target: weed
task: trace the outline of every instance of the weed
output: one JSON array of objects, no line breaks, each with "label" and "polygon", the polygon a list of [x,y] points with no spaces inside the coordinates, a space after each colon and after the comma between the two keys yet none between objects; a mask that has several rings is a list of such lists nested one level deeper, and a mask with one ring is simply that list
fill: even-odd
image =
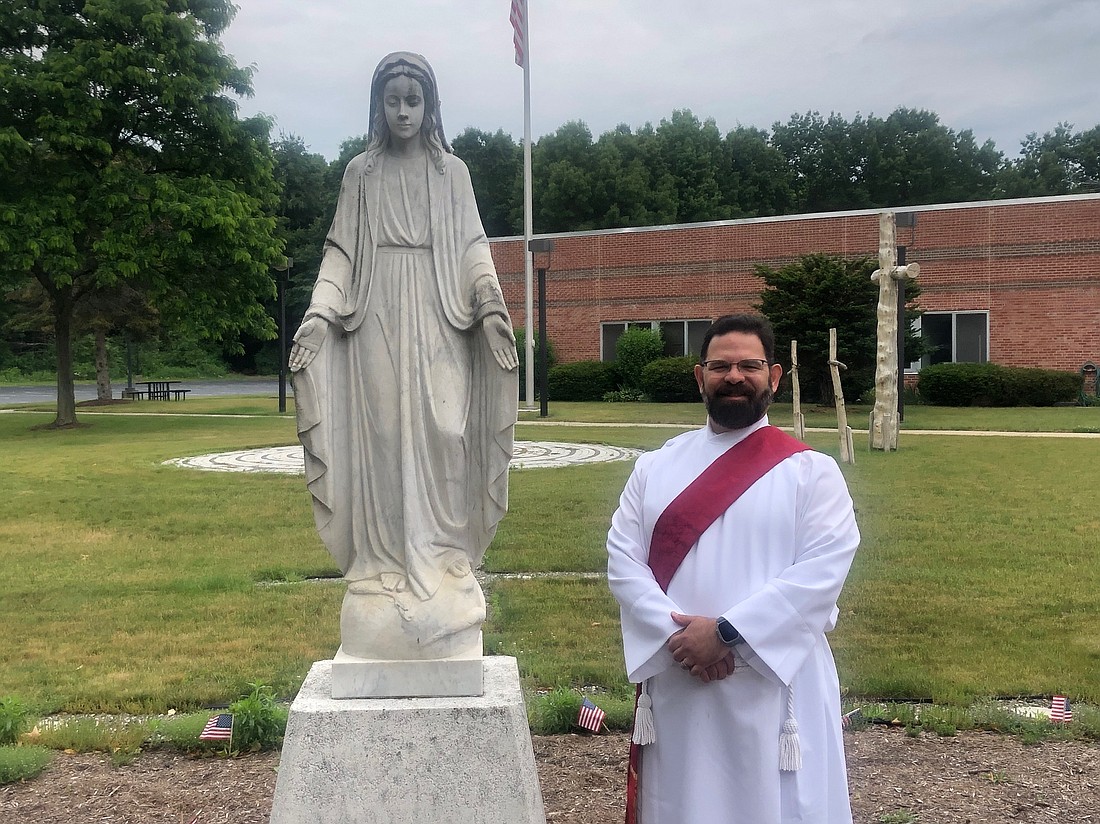
[{"label": "weed", "polygon": [[20,734],[25,730],[29,714],[25,706],[16,698],[12,696],[0,698],[0,746],[15,744]]},{"label": "weed", "polygon": [[287,710],[276,702],[274,690],[270,686],[259,684],[249,684],[251,692],[230,705],[229,711],[233,716],[233,743],[236,751],[257,751],[275,749],[284,735],[287,721]]},{"label": "weed", "polygon": [[47,748],[35,745],[24,745],[20,746],[0,746],[0,785],[26,780],[34,777],[40,774],[52,760],[54,754]]},{"label": "weed", "polygon": [[880,815],[878,819],[878,824],[918,824],[919,820],[919,816],[911,811],[904,810],[897,811]]},{"label": "weed", "polygon": [[573,729],[579,713],[581,698],[577,693],[565,687],[559,686],[548,693],[541,695],[532,703],[531,716],[531,726],[534,733],[543,735],[568,733]]}]

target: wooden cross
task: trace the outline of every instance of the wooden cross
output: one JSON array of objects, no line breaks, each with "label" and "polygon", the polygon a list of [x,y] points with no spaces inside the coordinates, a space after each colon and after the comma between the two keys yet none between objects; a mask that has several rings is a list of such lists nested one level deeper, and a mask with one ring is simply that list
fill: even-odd
[{"label": "wooden cross", "polygon": [[915,263],[901,266],[897,266],[896,222],[894,212],[882,212],[880,218],[879,268],[870,276],[879,286],[879,298],[877,308],[877,337],[875,391],[875,404],[871,413],[869,431],[870,448],[888,451],[897,449],[899,424],[897,411],[898,387],[898,359],[897,332],[899,323],[898,294],[898,281],[911,277],[915,278],[919,273],[919,265]]}]

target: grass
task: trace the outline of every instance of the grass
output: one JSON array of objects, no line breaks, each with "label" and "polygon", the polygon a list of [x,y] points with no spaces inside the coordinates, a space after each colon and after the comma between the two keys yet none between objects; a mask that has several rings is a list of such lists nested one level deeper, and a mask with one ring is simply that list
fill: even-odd
[{"label": "grass", "polygon": [[[331,657],[338,644],[339,585],[305,580],[335,569],[315,533],[307,494],[299,477],[196,472],[161,465],[166,458],[295,442],[293,420],[268,413],[253,418],[205,417],[271,399],[230,399],[164,404],[173,416],[81,415],[86,428],[59,432],[31,430],[49,414],[0,415],[0,592],[0,695],[16,695],[37,711],[160,713],[226,704],[256,682],[271,684],[282,698],[293,696],[313,660]],[[864,540],[841,602],[841,623],[831,637],[848,699],[932,699],[943,707],[965,708],[992,696],[1068,694],[1077,701],[1100,701],[1095,673],[1100,667],[1100,564],[1100,519],[1093,494],[1100,440],[904,437],[899,454],[871,453],[857,437],[857,465],[846,467]],[[601,579],[499,579],[490,580],[486,646],[493,652],[517,655],[525,684],[534,696],[560,687],[598,689],[613,708],[628,702],[615,604]],[[601,572],[607,524],[631,465],[625,462],[550,470],[518,470],[511,475],[510,511],[485,559],[485,570],[497,574]],[[523,422],[516,437],[655,448],[678,428],[538,426]],[[589,403],[574,413],[591,424],[625,422],[625,411],[644,419],[664,418],[685,428],[698,422],[698,408]],[[1063,431],[1084,424],[1059,410],[968,410],[980,421],[997,412],[998,428],[1024,430],[1031,414],[1056,416]],[[956,411],[913,406],[912,415],[961,429]],[[817,449],[836,454],[835,435],[814,432],[807,438]]]},{"label": "grass", "polygon": [[54,753],[46,747],[34,745],[22,746],[0,746],[0,786],[7,784],[31,779],[38,775],[47,767],[54,757]]},{"label": "grass", "polygon": [[[943,430],[1033,432],[1100,432],[1100,407],[1081,407],[955,408],[907,404],[905,408],[902,430]],[[554,402],[548,405],[549,418],[540,419],[537,412],[522,412],[520,418],[524,423],[537,421],[629,424],[634,423],[674,423],[692,427],[700,425],[704,419],[699,404],[572,403]],[[832,406],[802,405],[805,426],[813,428],[836,428],[836,414]],[[848,423],[854,430],[867,429],[871,405],[847,404],[846,409]],[[789,427],[794,422],[791,403],[775,403],[768,416],[773,424]]]}]

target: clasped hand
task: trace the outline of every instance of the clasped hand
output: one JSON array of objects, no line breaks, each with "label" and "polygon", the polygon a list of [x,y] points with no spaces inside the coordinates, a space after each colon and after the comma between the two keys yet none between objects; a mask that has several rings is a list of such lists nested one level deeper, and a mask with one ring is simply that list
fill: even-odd
[{"label": "clasped hand", "polygon": [[667,646],[674,660],[685,670],[705,683],[724,679],[734,672],[734,659],[732,650],[719,640],[716,630],[716,619],[697,615],[685,615],[674,612],[670,616],[681,628],[668,639]]}]

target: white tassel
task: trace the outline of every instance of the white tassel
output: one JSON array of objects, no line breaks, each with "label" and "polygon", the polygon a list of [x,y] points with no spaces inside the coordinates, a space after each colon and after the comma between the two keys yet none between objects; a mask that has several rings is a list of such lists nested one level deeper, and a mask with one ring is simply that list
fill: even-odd
[{"label": "white tassel", "polygon": [[643,680],[637,702],[632,738],[632,742],[639,745],[653,744],[655,740],[655,729],[652,708],[652,700],[648,693],[647,685],[648,681]]},{"label": "white tassel", "polygon": [[787,691],[787,715],[782,727],[779,745],[779,767],[781,771],[799,771],[802,766],[802,761],[798,731],[798,724],[795,717],[793,687],[788,686]]}]

